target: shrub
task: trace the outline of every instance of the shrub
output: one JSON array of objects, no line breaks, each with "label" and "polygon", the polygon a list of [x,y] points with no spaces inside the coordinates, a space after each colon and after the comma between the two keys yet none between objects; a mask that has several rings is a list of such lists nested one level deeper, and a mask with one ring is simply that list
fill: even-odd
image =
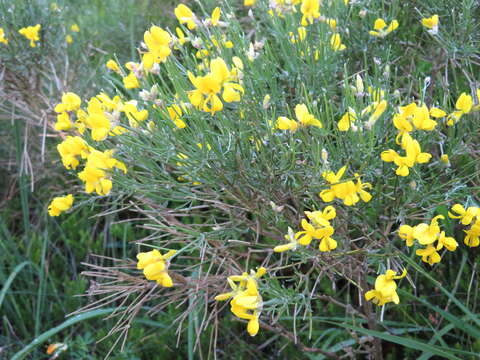
[{"label": "shrub", "polygon": [[[55,109],[58,114],[57,128],[70,134],[58,148],[65,166],[77,173],[86,194],[122,196],[130,207],[144,216],[144,227],[152,232],[146,239],[136,239],[138,263],[128,258],[88,273],[102,283],[90,292],[103,297],[91,306],[119,302],[119,324],[111,331],[125,334],[129,324],[144,305],[152,316],[175,306],[183,311],[177,317],[179,336],[186,326],[191,355],[197,344],[192,335],[205,333],[220,350],[257,334],[270,355],[282,352],[283,342],[269,343],[273,335],[307,353],[335,358],[367,355],[378,360],[385,355],[429,358],[432,354],[451,358],[474,357],[480,322],[475,313],[478,283],[474,267],[480,232],[480,211],[478,206],[478,91],[472,74],[477,67],[475,49],[478,39],[468,33],[476,7],[474,1],[456,4],[451,17],[449,3],[426,1],[419,10],[408,3],[329,1],[260,1],[226,2],[215,8],[208,2],[198,3],[193,11],[182,3],[175,8],[178,28],[166,29],[153,25],[145,32],[137,61],[121,65],[112,57],[108,67],[115,93],[101,93],[87,101],[67,92]],[[248,331],[228,330],[225,319],[232,325],[239,318]],[[221,300],[230,300],[232,317]]]}]

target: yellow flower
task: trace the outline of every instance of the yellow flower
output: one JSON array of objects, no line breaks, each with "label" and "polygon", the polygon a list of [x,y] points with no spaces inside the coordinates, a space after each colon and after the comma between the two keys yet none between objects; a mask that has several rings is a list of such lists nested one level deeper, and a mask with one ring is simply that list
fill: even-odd
[{"label": "yellow flower", "polygon": [[182,110],[180,106],[176,104],[172,104],[174,105],[167,107],[167,110],[169,114],[170,118],[178,128],[184,128],[186,127],[186,123],[180,118],[183,114]]},{"label": "yellow flower", "polygon": [[39,33],[41,29],[41,24],[36,24],[38,25],[25,27],[19,30],[19,33],[25,37],[29,40],[30,40],[30,46],[32,47],[36,47],[37,43],[35,42],[40,41],[40,37]]},{"label": "yellow flower", "polygon": [[409,247],[413,246],[414,242],[414,238],[413,234],[414,228],[408,225],[401,225],[399,229],[399,236],[406,241],[406,245]]},{"label": "yellow flower", "polygon": [[450,162],[449,163],[449,158],[448,154],[443,154],[442,156],[441,154],[440,161],[448,166],[449,166]]},{"label": "yellow flower", "polygon": [[320,0],[302,0],[301,6],[300,10],[303,16],[302,15],[301,24],[303,26],[307,26],[309,23],[313,25],[314,19],[318,19],[320,16]]},{"label": "yellow flower", "polygon": [[323,232],[321,229],[316,228],[305,219],[302,219],[301,224],[301,225],[304,230],[296,233],[294,237],[298,238],[298,243],[301,245],[305,246],[309,245],[314,238],[317,239],[321,239]]},{"label": "yellow flower", "polygon": [[244,6],[253,6],[255,4],[257,0],[244,0]]},{"label": "yellow flower", "polygon": [[5,34],[4,29],[0,27],[0,43],[7,44],[8,44],[8,39],[5,38]]},{"label": "yellow flower", "polygon": [[455,251],[458,245],[457,241],[452,237],[448,237],[446,236],[444,231],[442,231],[439,236],[437,244],[436,250],[440,250],[444,247],[449,251]]},{"label": "yellow flower", "polygon": [[196,22],[197,20],[195,15],[189,7],[183,4],[181,4],[176,7],[174,11],[175,15],[180,23],[181,24],[187,24],[188,30],[192,30],[196,28]]},{"label": "yellow flower", "polygon": [[99,195],[108,195],[112,187],[112,183],[110,179],[111,175],[110,172],[115,168],[121,169],[125,174],[127,170],[124,163],[112,158],[113,150],[109,150],[102,152],[93,149],[88,155],[86,164],[84,170],[78,173],[78,177],[85,183],[85,190],[88,194],[94,191]]},{"label": "yellow flower", "polygon": [[323,201],[330,202],[337,198],[343,201],[344,205],[350,206],[354,205],[361,199],[365,202],[371,201],[371,195],[363,189],[371,188],[371,183],[362,183],[358,174],[354,174],[357,180],[357,184],[350,180],[341,182],[341,178],[346,170],[346,166],[343,166],[336,174],[330,171],[324,172],[321,176],[331,185],[330,188],[322,191],[319,194]]},{"label": "yellow flower", "polygon": [[438,224],[438,219],[444,219],[444,215],[437,215],[431,220],[430,224],[421,223],[414,227],[413,233],[413,237],[418,240],[421,245],[429,245],[436,241],[440,234],[440,228]]},{"label": "yellow flower", "polygon": [[138,127],[138,123],[141,122],[145,121],[148,117],[149,114],[147,110],[138,110],[137,107],[137,101],[133,100],[126,102],[120,111],[124,112],[128,119],[130,127]]},{"label": "yellow flower", "polygon": [[427,31],[433,35],[434,35],[438,33],[439,18],[437,14],[436,14],[428,18],[422,18],[421,23],[422,21],[422,25],[428,29],[430,29]]},{"label": "yellow flower", "polygon": [[57,120],[54,127],[56,131],[65,131],[71,129],[73,125],[67,112],[60,113],[62,114],[57,115]]},{"label": "yellow flower", "polygon": [[54,109],[55,112],[60,113],[73,111],[77,111],[80,108],[81,104],[81,99],[79,96],[72,92],[67,92],[62,95],[61,103],[56,105]]},{"label": "yellow flower", "polygon": [[464,241],[465,244],[470,247],[478,247],[480,244],[480,222],[478,219],[472,226],[469,230],[464,231],[466,234]]},{"label": "yellow flower", "polygon": [[455,105],[457,110],[462,112],[462,114],[466,114],[470,112],[472,108],[473,104],[473,100],[471,95],[467,95],[466,93],[462,93],[457,100]]},{"label": "yellow flower", "polygon": [[461,223],[464,225],[468,225],[472,223],[472,222],[475,218],[480,219],[480,208],[476,207],[469,207],[466,209],[460,204],[454,204],[452,208],[452,212],[448,212],[449,217],[455,219],[461,219]]},{"label": "yellow flower", "polygon": [[281,130],[288,130],[295,133],[299,126],[307,127],[308,126],[314,126],[322,128],[321,122],[317,119],[316,119],[314,115],[309,112],[307,106],[304,104],[298,104],[295,108],[295,114],[298,121],[293,120],[282,116],[278,118],[275,127]]},{"label": "yellow flower", "polygon": [[66,34],[65,40],[67,44],[69,44],[73,43],[73,38],[69,33],[67,36]]},{"label": "yellow flower", "polygon": [[79,164],[78,156],[85,160],[87,158],[89,153],[92,149],[81,137],[77,136],[67,136],[66,139],[57,145],[57,150],[61,156],[62,162],[66,169],[75,169]]},{"label": "yellow flower", "polygon": [[436,250],[434,246],[430,244],[426,247],[425,248],[416,250],[416,255],[421,256],[422,256],[422,261],[423,261],[431,265],[438,263],[442,260],[439,254]]},{"label": "yellow flower", "polygon": [[140,86],[140,84],[137,78],[133,72],[129,72],[131,73],[127,76],[123,78],[123,83],[126,89],[132,89],[139,88]]},{"label": "yellow flower", "polygon": [[168,57],[171,53],[170,45],[172,41],[172,38],[168,32],[157,26],[152,26],[149,31],[144,32],[144,42],[149,52],[144,53],[142,58],[142,62],[145,70],[150,70],[154,64],[157,64],[161,62],[165,62]]},{"label": "yellow flower", "polygon": [[339,121],[337,125],[339,130],[342,131],[347,131],[352,127],[354,130],[353,125],[354,123],[357,119],[358,118],[356,113],[354,109],[350,107],[349,106],[348,110],[342,117]]},{"label": "yellow flower", "polygon": [[366,109],[370,108],[372,109],[368,112],[373,111],[364,127],[368,128],[366,129],[371,129],[376,122],[385,111],[387,107],[388,104],[386,100],[383,100],[379,101],[375,101]]},{"label": "yellow flower", "polygon": [[446,116],[447,115],[446,112],[441,109],[435,107],[431,107],[433,108],[430,108],[430,116],[434,117],[435,118],[441,118]]},{"label": "yellow flower", "polygon": [[258,290],[258,284],[257,280],[266,273],[266,269],[262,267],[255,272],[251,269],[250,274],[244,273],[242,275],[230,276],[227,280],[232,290],[231,292],[221,294],[216,296],[214,300],[221,301],[231,299],[230,304],[232,313],[239,318],[248,320],[247,331],[250,336],[255,336],[259,330],[259,318],[263,304],[263,300]]},{"label": "yellow flower", "polygon": [[243,88],[240,84],[236,83],[238,71],[235,69],[229,70],[224,60],[218,57],[214,59],[210,62],[210,71],[207,75],[195,77],[191,72],[188,72],[188,77],[196,89],[189,91],[188,96],[191,103],[196,107],[206,112],[214,113],[223,109],[223,104],[219,95],[223,87],[223,92],[222,97],[225,102],[236,102],[240,101],[241,96],[244,92]]},{"label": "yellow flower", "polygon": [[330,225],[330,220],[336,217],[336,209],[332,206],[328,206],[322,211],[305,211],[306,216],[308,217],[311,223],[302,218],[301,225],[304,231],[300,231],[294,234],[292,229],[288,227],[288,233],[284,238],[289,241],[287,244],[279,245],[274,248],[274,252],[282,252],[290,250],[296,250],[298,245],[307,246],[310,244],[313,239],[320,240],[319,246],[319,250],[323,252],[328,252],[335,249],[337,247],[337,243],[331,236],[334,232],[334,228]]},{"label": "yellow flower", "polygon": [[74,201],[74,198],[72,194],[68,194],[68,195],[61,197],[55,197],[51,202],[48,208],[48,212],[50,216],[58,216],[63,212],[64,212],[69,209],[70,209]]},{"label": "yellow flower", "polygon": [[426,105],[422,104],[421,106],[416,106],[416,108],[412,118],[412,122],[416,129],[427,131],[431,131],[434,130],[437,125],[437,122],[431,119],[430,116],[430,112]]},{"label": "yellow flower", "polygon": [[184,32],[178,27],[176,27],[175,32],[176,30],[178,44],[181,46],[185,44],[189,39],[186,37],[185,36]]},{"label": "yellow flower", "polygon": [[207,24],[208,23],[212,26],[218,26],[219,24],[221,13],[221,8],[219,7],[217,7],[212,11],[211,18],[207,20]]},{"label": "yellow flower", "polygon": [[313,114],[309,113],[307,106],[304,104],[298,104],[295,108],[295,114],[298,121],[302,126],[315,126],[321,128],[323,127],[321,123]]},{"label": "yellow flower", "polygon": [[70,28],[71,31],[76,32],[78,32],[76,33],[80,32],[80,30],[79,26],[75,23],[76,24],[72,24]]},{"label": "yellow flower", "polygon": [[105,66],[109,69],[119,74],[121,73],[120,67],[116,61],[112,59],[110,59],[106,62]]},{"label": "yellow flower", "polygon": [[88,113],[83,121],[86,127],[91,128],[91,135],[93,140],[98,141],[103,141],[107,137],[111,130],[112,125],[104,110],[102,103],[98,98],[92,98],[88,103],[87,109]]},{"label": "yellow flower", "polygon": [[278,118],[275,125],[276,128],[282,130],[288,130],[292,132],[295,132],[298,128],[298,124],[296,121],[283,116],[279,117]]},{"label": "yellow flower", "polygon": [[298,35],[297,36],[292,32],[289,33],[291,43],[296,43],[298,38],[298,41],[302,41],[306,38],[307,32],[306,28],[302,26],[300,27],[298,27],[297,31]]},{"label": "yellow flower", "polygon": [[169,260],[176,252],[175,250],[171,250],[166,253],[162,255],[158,250],[154,249],[154,250],[147,252],[142,252],[137,254],[137,269],[143,270],[144,275],[147,280],[154,280],[160,285],[164,287],[173,287],[173,282],[167,271],[169,264]]},{"label": "yellow flower", "polygon": [[386,36],[390,33],[398,28],[399,24],[397,20],[393,20],[388,26],[384,20],[380,18],[379,18],[375,20],[374,26],[374,30],[369,31],[369,34],[373,36],[380,37],[382,38]]},{"label": "yellow flower", "polygon": [[409,168],[411,168],[417,163],[425,163],[429,161],[432,155],[428,153],[421,152],[421,148],[419,143],[410,136],[406,131],[402,136],[401,145],[406,152],[406,156],[400,156],[398,153],[391,149],[381,152],[381,159],[386,162],[394,162],[396,166],[397,164],[396,175],[404,177],[409,175]]},{"label": "yellow flower", "polygon": [[341,38],[340,34],[336,33],[333,33],[330,39],[330,44],[333,51],[342,51],[346,49],[346,45],[345,45],[341,42]]},{"label": "yellow flower", "polygon": [[473,100],[472,96],[467,94],[465,92],[460,95],[455,104],[456,110],[448,116],[447,123],[448,126],[452,126],[458,121],[459,121],[462,116],[469,113],[472,110],[473,106]]},{"label": "yellow flower", "polygon": [[396,291],[397,286],[394,280],[404,278],[407,273],[405,269],[401,275],[397,276],[395,271],[391,270],[387,270],[384,274],[378,276],[375,282],[375,289],[369,291],[365,293],[365,298],[367,301],[371,301],[379,306],[383,306],[385,304],[389,302],[393,302],[397,305],[400,301],[400,300]]},{"label": "yellow flower", "polygon": [[283,252],[291,250],[296,250],[298,245],[297,237],[295,235],[293,231],[289,226],[288,229],[288,234],[283,237],[289,242],[287,244],[279,245],[275,246],[273,250],[275,252]]}]

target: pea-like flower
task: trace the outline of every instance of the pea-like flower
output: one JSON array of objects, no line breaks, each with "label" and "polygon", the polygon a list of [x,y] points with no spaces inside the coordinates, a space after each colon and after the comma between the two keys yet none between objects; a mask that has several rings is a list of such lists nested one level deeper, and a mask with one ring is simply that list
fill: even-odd
[{"label": "pea-like flower", "polygon": [[470,229],[464,231],[465,233],[464,242],[467,246],[472,247],[476,247],[480,245],[480,208],[473,206],[466,209],[460,204],[454,204],[452,207],[451,212],[448,212],[449,217],[455,219],[459,219],[463,225],[471,225]]},{"label": "pea-like flower", "polygon": [[99,195],[108,195],[112,187],[111,172],[114,168],[121,169],[125,174],[127,171],[125,164],[112,157],[113,153],[113,150],[108,150],[103,152],[96,150],[92,150],[88,155],[86,164],[84,169],[77,175],[85,184],[85,191],[90,194],[94,191]]},{"label": "pea-like flower", "polygon": [[8,44],[8,40],[5,36],[5,34],[4,29],[0,27],[0,43],[2,43],[6,45]]},{"label": "pea-like flower", "polygon": [[121,73],[121,70],[119,65],[115,60],[111,59],[110,59],[106,62],[105,66],[109,69],[119,74]]},{"label": "pea-like flower", "polygon": [[72,92],[67,92],[62,95],[61,102],[55,106],[54,111],[57,113],[69,112],[78,110],[80,108],[81,104],[81,98],[76,94]]},{"label": "pea-like flower", "polygon": [[422,25],[428,29],[429,29],[428,32],[433,35],[435,35],[438,33],[439,19],[438,15],[436,14],[428,18],[422,18],[421,23],[422,21]]},{"label": "pea-like flower", "polygon": [[370,35],[382,38],[386,36],[398,28],[399,24],[397,20],[394,20],[387,26],[386,22],[382,19],[381,18],[377,18],[374,23],[374,30],[369,31]]},{"label": "pea-like flower", "polygon": [[147,280],[154,280],[160,285],[164,287],[173,287],[173,282],[167,271],[169,266],[170,259],[176,252],[176,250],[171,250],[166,253],[162,255],[158,250],[154,249],[154,250],[147,252],[142,252],[137,254],[137,269],[143,270],[144,275]]},{"label": "pea-like flower", "polygon": [[339,130],[342,131],[348,131],[351,127],[352,129],[353,130],[357,130],[356,126],[353,124],[358,120],[358,116],[356,112],[353,108],[349,107],[347,111],[341,118],[337,124]]},{"label": "pea-like flower", "polygon": [[51,202],[48,208],[48,212],[50,216],[55,217],[53,216],[58,216],[62,213],[71,208],[72,205],[74,201],[74,198],[72,194],[68,194],[68,195],[61,197],[55,197]]},{"label": "pea-like flower", "polygon": [[373,196],[364,189],[369,189],[373,186],[369,183],[363,183],[358,174],[355,174],[356,182],[355,184],[352,180],[340,181],[347,168],[345,165],[336,173],[329,171],[324,172],[322,176],[330,185],[329,189],[323,190],[319,194],[323,201],[330,202],[337,198],[343,201],[344,205],[350,206],[355,205],[360,199],[365,202],[369,202]]},{"label": "pea-like flower", "polygon": [[394,162],[397,167],[396,174],[403,177],[408,176],[410,172],[409,169],[413,167],[417,163],[419,164],[426,163],[430,161],[432,155],[430,153],[422,152],[419,142],[411,137],[408,132],[404,132],[402,136],[401,143],[401,147],[405,150],[406,154],[405,156],[402,156],[392,149],[386,150],[381,153],[381,159],[386,162]]},{"label": "pea-like flower", "polygon": [[[409,247],[413,246],[416,240],[421,245],[425,245],[425,247],[416,250],[416,254],[423,257],[421,260],[432,265],[441,261],[441,257],[438,251],[445,248],[449,251],[455,251],[458,245],[457,241],[452,237],[446,236],[445,231],[442,231],[439,225],[438,221],[445,218],[443,215],[436,215],[430,222],[430,224],[424,223],[417,224],[417,226],[401,225],[398,232],[400,237],[401,238],[406,241],[406,245]],[[436,240],[437,242],[436,247],[434,244]]]},{"label": "pea-like flower", "polygon": [[195,76],[190,72],[187,73],[190,80],[195,87],[195,89],[188,92],[188,96],[191,103],[196,107],[206,112],[213,114],[223,109],[223,104],[218,94],[223,90],[222,98],[227,103],[240,101],[241,96],[244,92],[243,88],[238,82],[238,71],[235,69],[230,70],[223,59],[218,57],[210,62],[210,72],[203,76]]},{"label": "pea-like flower", "polygon": [[36,26],[30,26],[19,29],[19,33],[25,37],[29,40],[30,40],[30,46],[32,47],[36,47],[37,43],[36,42],[40,41],[40,37],[39,33],[41,29],[41,25],[39,24],[34,25]]},{"label": "pea-like flower", "polygon": [[313,24],[314,20],[319,18],[320,16],[320,0],[302,0],[300,10],[303,16],[302,15],[301,24],[302,26],[306,26],[309,24]]},{"label": "pea-like flower", "polygon": [[319,246],[319,250],[323,252],[328,252],[337,248],[337,242],[331,237],[334,233],[334,229],[330,222],[330,221],[336,217],[336,209],[332,206],[328,206],[322,211],[305,211],[305,214],[310,221],[306,219],[302,219],[301,224],[303,230],[294,234],[292,229],[288,227],[288,234],[284,236],[289,242],[283,245],[279,245],[274,248],[274,252],[282,252],[290,250],[297,250],[298,245],[307,246],[315,239],[320,240]]},{"label": "pea-like flower", "polygon": [[448,116],[447,123],[448,126],[452,126],[461,119],[462,116],[471,112],[473,107],[473,100],[472,96],[467,94],[464,91],[459,97],[456,102],[455,106],[456,110]]},{"label": "pea-like flower", "polygon": [[397,287],[395,280],[405,277],[407,273],[405,269],[403,271],[401,275],[396,275],[395,271],[389,269],[383,274],[378,276],[375,282],[375,288],[365,293],[365,300],[370,301],[379,306],[383,306],[387,303],[392,302],[399,305],[400,300],[398,295],[396,291]]},{"label": "pea-like flower", "polygon": [[336,33],[333,33],[330,39],[330,44],[333,51],[342,51],[346,49],[346,45],[342,43],[342,42],[340,34]]},{"label": "pea-like flower", "polygon": [[263,300],[258,289],[258,279],[262,277],[267,271],[264,267],[260,267],[256,273],[251,269],[250,274],[245,272],[242,275],[230,276],[227,280],[232,290],[231,292],[221,294],[216,296],[214,300],[223,301],[230,299],[231,312],[240,319],[248,320],[247,331],[251,336],[255,336],[259,330],[259,319],[263,304]]},{"label": "pea-like flower", "polygon": [[165,62],[168,57],[171,53],[171,49],[170,46],[172,42],[172,38],[168,32],[157,26],[152,26],[149,30],[144,33],[144,43],[148,50],[142,57],[142,61],[144,69],[148,71],[152,68],[154,64],[158,64],[161,62]]},{"label": "pea-like flower", "polygon": [[75,169],[79,164],[79,158],[86,159],[88,155],[93,148],[88,145],[85,140],[78,136],[67,136],[64,141],[57,145],[57,149],[61,157],[62,162],[66,169]]},{"label": "pea-like flower", "polygon": [[183,4],[181,4],[176,7],[174,11],[175,15],[180,23],[181,24],[186,24],[189,30],[193,30],[196,28],[198,20],[197,20],[196,16],[191,9],[187,6]]},{"label": "pea-like flower", "polygon": [[294,132],[300,127],[314,126],[321,128],[323,127],[322,123],[312,114],[309,111],[305,104],[298,104],[295,108],[295,113],[297,121],[282,116],[278,118],[276,124],[276,128],[282,130],[288,130]]},{"label": "pea-like flower", "polygon": [[123,81],[123,83],[126,89],[133,89],[141,87],[139,81],[134,72],[130,72],[127,76],[122,79]]}]

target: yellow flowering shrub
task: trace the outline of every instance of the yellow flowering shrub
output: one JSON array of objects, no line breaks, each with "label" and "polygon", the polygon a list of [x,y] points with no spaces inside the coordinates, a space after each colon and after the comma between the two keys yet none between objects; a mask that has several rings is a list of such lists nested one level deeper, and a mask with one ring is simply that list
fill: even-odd
[{"label": "yellow flowering shrub", "polygon": [[[408,5],[390,6],[387,11],[350,1],[288,0],[177,4],[173,10],[174,28],[150,24],[139,41],[137,57],[124,64],[110,54],[101,65],[115,88],[101,92],[87,100],[69,90],[54,109],[58,116],[54,127],[63,139],[57,146],[64,168],[76,172],[85,193],[122,199],[138,212],[153,236],[138,245],[177,249],[174,269],[167,268],[175,249],[163,255],[157,250],[138,253],[136,266],[147,280],[156,281],[162,290],[142,280],[141,285],[153,289],[149,300],[170,299],[187,313],[201,314],[205,321],[197,332],[207,331],[207,324],[242,323],[250,336],[272,333],[296,343],[297,322],[301,322],[300,349],[333,357],[334,347],[316,348],[306,329],[325,329],[324,321],[365,335],[365,347],[355,342],[358,356],[375,348],[376,359],[383,356],[377,336],[384,319],[402,316],[417,294],[426,295],[433,287],[414,286],[417,274],[446,273],[445,263],[460,253],[468,255],[460,240],[470,247],[480,246],[480,209],[459,205],[471,191],[473,205],[479,200],[474,194],[479,163],[466,151],[475,147],[471,135],[478,127],[474,120],[480,109],[478,101],[462,80],[445,93],[437,72],[450,65],[437,62],[431,76],[401,75],[412,63],[407,48],[416,36],[426,44],[433,39],[449,49],[438,32],[438,15],[427,18],[417,14],[414,21],[401,13]],[[55,216],[66,209],[63,201],[50,205]],[[230,300],[231,316],[213,300]],[[461,234],[450,219],[457,219],[470,229]],[[340,314],[329,318],[323,313],[325,307]],[[232,290],[223,294],[225,278]],[[383,308],[372,313],[371,302]],[[459,140],[457,133],[464,133],[468,141]],[[436,328],[431,323],[417,331]],[[398,289],[396,281],[406,277]],[[130,273],[138,276],[129,262]],[[408,254],[412,246],[417,257]],[[242,272],[255,267],[259,271]]]}]

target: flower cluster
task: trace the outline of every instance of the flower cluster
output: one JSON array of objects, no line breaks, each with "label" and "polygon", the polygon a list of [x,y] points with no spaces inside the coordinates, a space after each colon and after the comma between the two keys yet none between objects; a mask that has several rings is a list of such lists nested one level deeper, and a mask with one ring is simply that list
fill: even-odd
[{"label": "flower cluster", "polygon": [[372,185],[369,183],[362,183],[359,174],[354,174],[356,182],[350,180],[344,181],[340,181],[348,167],[344,166],[336,173],[329,171],[322,172],[322,176],[330,185],[329,189],[324,190],[319,193],[319,195],[323,201],[330,202],[337,198],[343,201],[344,205],[350,206],[355,205],[360,199],[365,202],[369,202],[373,196],[364,189],[371,189]]},{"label": "flower cluster", "polygon": [[[416,250],[416,254],[422,257],[422,261],[423,261],[431,265],[440,262],[441,258],[438,252],[440,250],[444,247],[450,251],[455,251],[458,245],[457,241],[452,237],[448,237],[445,235],[445,231],[441,231],[438,221],[440,219],[445,219],[443,215],[437,215],[431,220],[430,224],[422,223],[415,226],[401,225],[399,229],[399,236],[406,241],[406,245],[410,247],[413,246],[415,239],[421,245],[425,245],[425,248],[419,249]],[[437,241],[437,245],[434,246],[435,241]]]},{"label": "flower cluster", "polygon": [[155,281],[160,285],[164,287],[173,287],[173,282],[171,278],[168,273],[168,270],[170,259],[176,252],[176,250],[171,250],[166,253],[162,255],[158,250],[155,249],[148,252],[142,252],[137,254],[137,269],[143,270],[144,275],[147,280],[151,280]]},{"label": "flower cluster", "polygon": [[373,36],[382,38],[386,36],[398,28],[399,24],[397,20],[392,20],[392,21],[388,26],[387,23],[381,18],[377,18],[374,23],[374,30],[369,31],[369,34]]},{"label": "flower cluster", "polygon": [[127,171],[125,164],[117,160],[112,157],[113,150],[107,150],[103,152],[97,150],[93,150],[88,154],[85,167],[78,175],[79,179],[85,183],[85,191],[90,194],[94,191],[99,195],[108,195],[112,187],[111,175],[111,171],[115,168],[121,169],[125,174]]},{"label": "flower cluster", "polygon": [[480,244],[480,208],[473,206],[466,209],[460,204],[454,204],[451,210],[448,214],[450,218],[459,219],[462,225],[471,225],[470,229],[464,231],[465,233],[464,242],[467,246],[472,247],[478,247]]},{"label": "flower cluster", "polygon": [[274,252],[282,252],[290,250],[296,250],[298,245],[307,246],[311,243],[313,239],[320,240],[319,246],[319,250],[323,252],[328,252],[337,248],[337,241],[330,237],[334,234],[334,228],[329,221],[336,217],[336,209],[332,206],[328,206],[322,211],[306,211],[305,213],[309,221],[302,219],[301,224],[303,231],[300,231],[294,234],[291,228],[285,237],[289,242],[283,245],[279,245],[274,248]]},{"label": "flower cluster", "polygon": [[223,90],[222,97],[224,101],[228,103],[240,101],[241,96],[244,92],[243,88],[238,82],[238,69],[234,67],[231,71],[225,62],[222,58],[216,58],[210,61],[210,72],[203,76],[195,76],[189,71],[188,76],[195,89],[188,92],[188,97],[192,105],[203,111],[213,114],[223,109],[223,103],[218,95]]},{"label": "flower cluster", "polygon": [[399,155],[395,150],[391,149],[386,150],[381,153],[381,159],[386,162],[393,162],[397,167],[395,173],[399,176],[405,177],[409,175],[410,171],[409,169],[413,167],[416,164],[421,164],[429,162],[431,158],[431,154],[420,151],[422,150],[418,141],[413,139],[407,132],[402,137],[401,143],[401,147],[405,152],[405,156]]},{"label": "flower cluster", "polygon": [[405,269],[401,275],[396,275],[395,271],[389,269],[383,274],[378,276],[375,282],[375,288],[365,293],[365,300],[370,301],[379,306],[383,306],[387,303],[392,302],[399,305],[400,300],[398,295],[396,291],[397,285],[394,280],[400,279],[406,276],[407,273]]},{"label": "flower cluster", "polygon": [[256,273],[252,270],[249,274],[245,272],[241,275],[236,275],[228,277],[228,282],[232,290],[231,292],[221,294],[216,296],[214,300],[223,301],[230,299],[231,312],[239,318],[242,319],[248,320],[247,331],[251,336],[255,336],[259,330],[259,318],[262,308],[262,298],[258,288],[258,279],[266,273],[266,269],[264,267],[260,267]]}]

